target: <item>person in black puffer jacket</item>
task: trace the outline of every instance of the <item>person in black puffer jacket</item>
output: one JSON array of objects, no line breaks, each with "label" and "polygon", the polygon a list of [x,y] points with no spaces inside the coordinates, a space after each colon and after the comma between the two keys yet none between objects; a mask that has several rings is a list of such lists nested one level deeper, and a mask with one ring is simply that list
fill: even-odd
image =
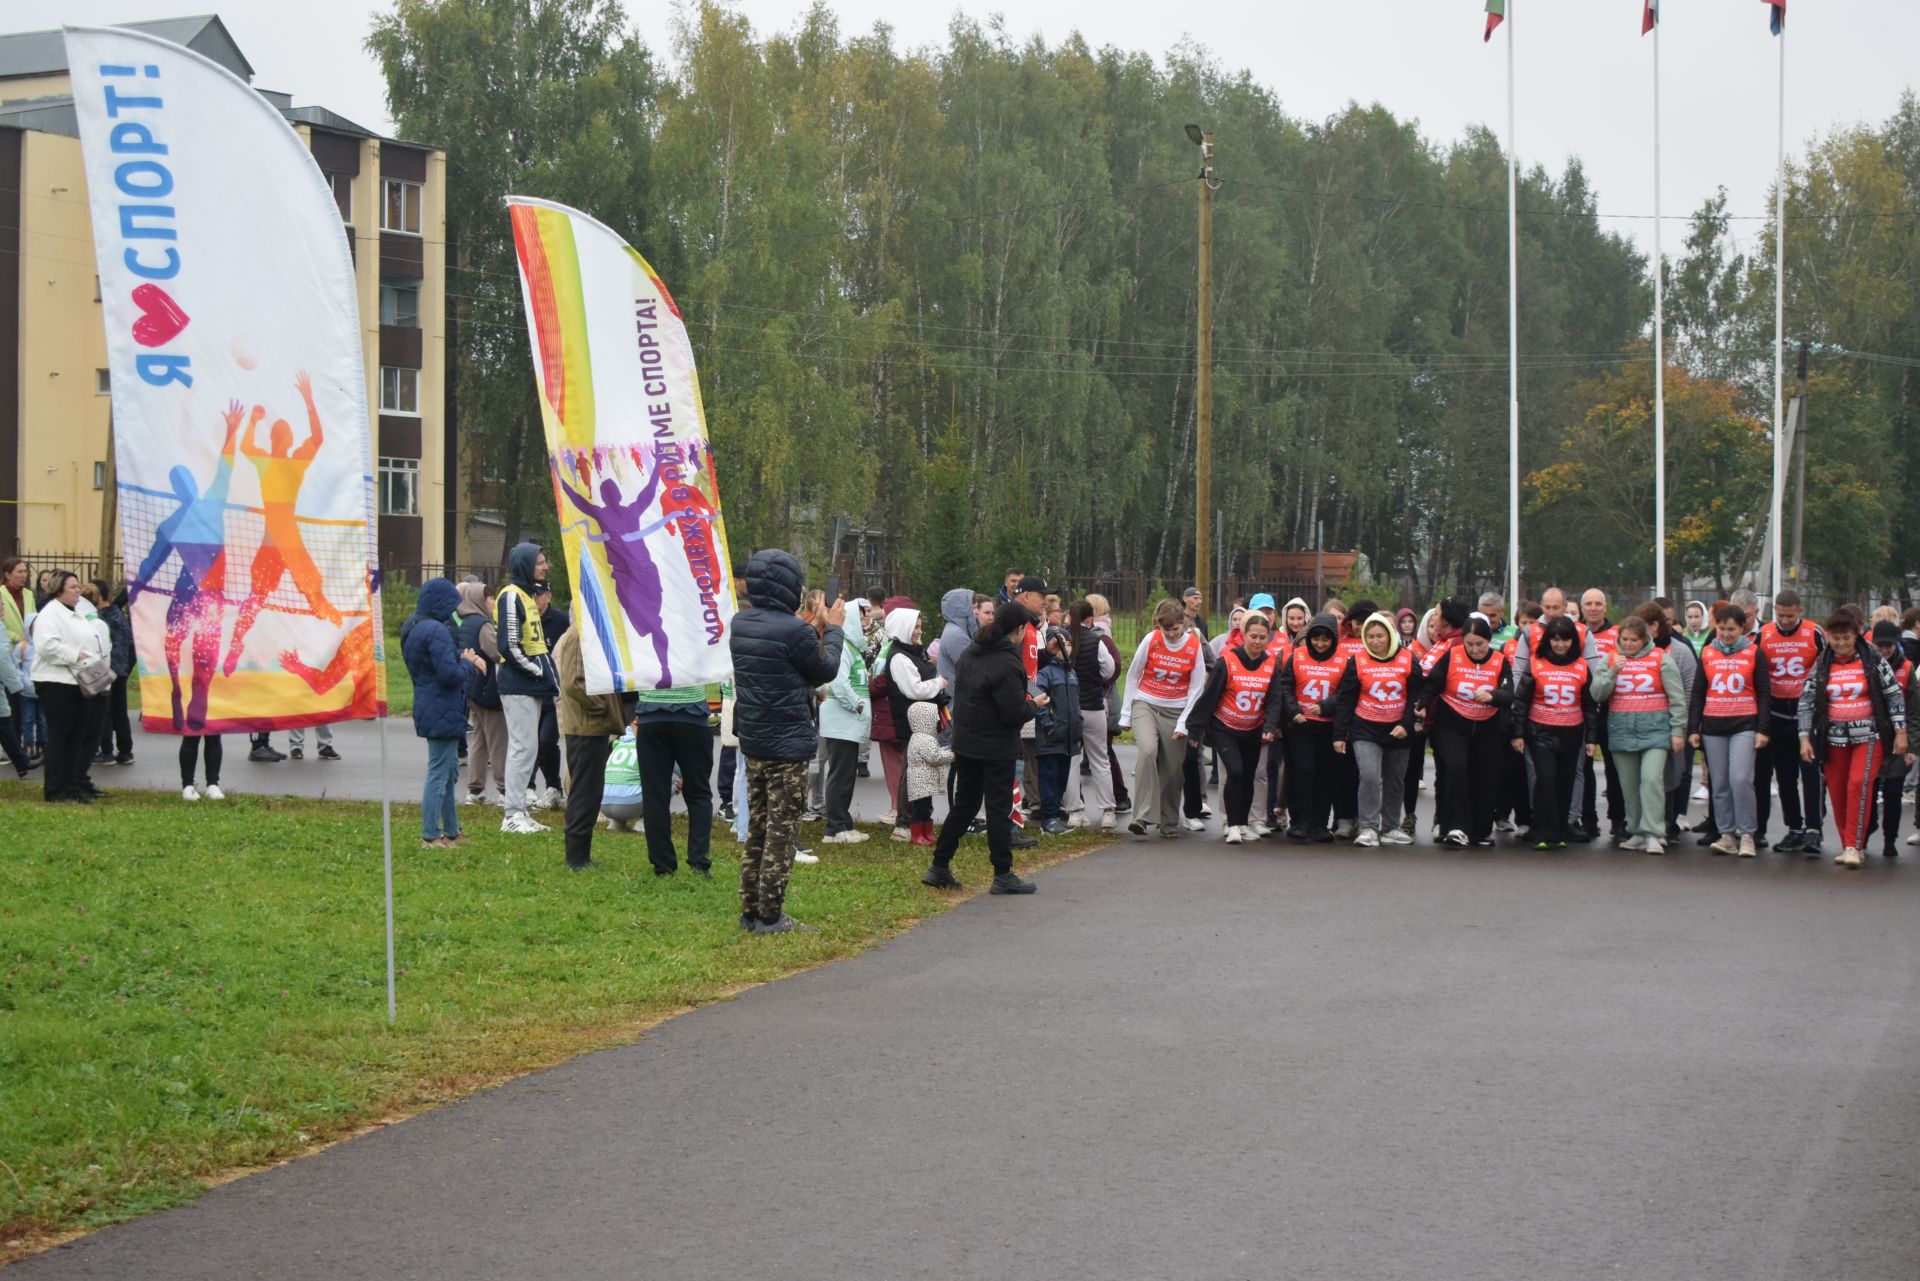
[{"label": "person in black puffer jacket", "polygon": [[1012,869],[1012,812],[1014,773],[1023,759],[1020,728],[1034,718],[1046,695],[1029,696],[1025,669],[1014,639],[1036,622],[1034,615],[1016,600],[1000,603],[992,623],[981,629],[955,665],[952,746],[954,757],[953,800],[922,883],[935,888],[960,889],[949,867],[961,838],[985,804],[990,858],[995,875],[990,892],[997,894],[1034,893],[1034,884],[1015,875]]},{"label": "person in black puffer jacket", "polygon": [[793,830],[805,805],[807,766],[819,744],[813,720],[814,689],[837,676],[843,643],[844,601],[837,600],[826,610],[822,634],[797,616],[805,581],[800,564],[784,550],[768,549],[753,554],[744,573],[749,607],[735,614],[729,643],[734,669],[734,730],[746,762],[749,826],[741,864],[741,927],[757,933],[785,933],[799,926],[782,910],[793,859]]}]

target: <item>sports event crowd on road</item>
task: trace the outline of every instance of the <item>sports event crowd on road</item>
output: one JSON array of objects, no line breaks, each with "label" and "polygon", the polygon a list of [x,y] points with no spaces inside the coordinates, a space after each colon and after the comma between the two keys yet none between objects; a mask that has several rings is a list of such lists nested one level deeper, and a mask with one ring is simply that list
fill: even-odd
[{"label": "sports event crowd on road", "polygon": [[[1131,655],[1118,649],[1109,603],[1097,593],[1067,601],[1039,576],[1011,568],[995,595],[960,587],[942,595],[936,630],[912,600],[874,590],[851,604],[807,587],[800,562],[779,549],[756,552],[738,575],[745,599],[731,629],[732,684],[588,695],[576,628],[553,605],[544,550],[526,542],[511,551],[504,583],[427,581],[399,636],[417,734],[429,744],[421,837],[429,847],[462,844],[460,805],[498,805],[507,834],[547,832],[536,811],[563,809],[566,865],[590,871],[595,829],[641,827],[656,876],[680,871],[671,802],[680,795],[688,815],[685,866],[710,876],[712,824],[731,823],[742,843],[740,926],[757,934],[806,929],[784,911],[792,864],[819,862],[799,826],[824,819],[823,845],[867,841],[853,808],[854,785],[878,754],[889,806],[877,819],[895,840],[929,848],[928,887],[961,888],[952,863],[964,835],[985,833],[996,895],[1034,892],[1013,870],[1013,850],[1086,826],[1168,838],[1209,830],[1211,785],[1219,782],[1223,840],[1410,845],[1419,790],[1433,789],[1435,843],[1490,848],[1499,835],[1542,851],[1600,839],[1601,782],[1610,839],[1654,855],[1682,837],[1692,800],[1710,802],[1693,835],[1714,853],[1750,858],[1767,848],[1776,791],[1784,831],[1772,849],[1823,858],[1825,814],[1838,830],[1837,865],[1856,869],[1877,832],[1884,857],[1897,857],[1902,807],[1916,772],[1907,729],[1919,712],[1920,612],[1840,606],[1817,624],[1792,590],[1777,594],[1768,620],[1751,591],[1715,603],[1650,601],[1617,616],[1604,592],[1548,589],[1509,619],[1501,596],[1450,597],[1422,613],[1369,600],[1279,603],[1265,592],[1232,604],[1225,630],[1211,636],[1198,587],[1161,602]],[[0,746],[21,776],[42,768],[47,801],[91,803],[93,765],[132,761],[126,686],[135,661],[125,593],[51,569],[30,586],[25,561],[1,560]],[[223,800],[219,736],[181,738],[182,798]],[[1127,779],[1112,745],[1130,731],[1137,751]],[[256,734],[250,761],[288,759]],[[319,756],[339,759],[323,726]]]}]

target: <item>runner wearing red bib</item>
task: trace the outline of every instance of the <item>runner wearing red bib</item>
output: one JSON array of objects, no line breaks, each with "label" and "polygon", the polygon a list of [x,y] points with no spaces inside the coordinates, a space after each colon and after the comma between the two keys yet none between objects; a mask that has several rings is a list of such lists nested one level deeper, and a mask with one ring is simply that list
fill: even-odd
[{"label": "runner wearing red bib", "polygon": [[1155,628],[1139,645],[1128,669],[1120,727],[1133,729],[1136,743],[1135,813],[1127,828],[1135,835],[1144,835],[1150,826],[1157,826],[1163,838],[1180,834],[1182,773],[1189,744],[1178,735],[1180,720],[1204,687],[1206,672],[1200,635],[1188,627],[1179,603],[1164,599],[1155,612]]},{"label": "runner wearing red bib", "polygon": [[1655,619],[1631,615],[1613,633],[1616,645],[1596,683],[1599,696],[1606,702],[1607,750],[1613,768],[1608,780],[1619,782],[1626,830],[1623,847],[1664,855],[1667,830],[1667,773],[1670,756],[1684,741],[1687,712],[1682,678],[1668,651],[1655,644],[1655,626],[1667,634],[1665,616],[1657,613]]},{"label": "runner wearing red bib", "polygon": [[1829,645],[1810,671],[1797,709],[1802,758],[1821,761],[1843,850],[1836,861],[1842,867],[1858,868],[1873,821],[1876,780],[1889,755],[1903,762],[1908,748],[1907,702],[1892,668],[1863,636],[1864,620],[1855,607],[1842,605],[1829,620],[1826,628]]},{"label": "runner wearing red bib", "polygon": [[1510,665],[1505,655],[1492,648],[1489,623],[1482,619],[1469,619],[1464,637],[1446,649],[1440,661],[1426,676],[1423,688],[1429,698],[1428,721],[1436,762],[1435,830],[1451,845],[1491,843],[1500,791],[1507,781],[1509,733],[1502,712],[1512,701]]},{"label": "runner wearing red bib", "polygon": [[1757,644],[1773,707],[1768,729],[1771,742],[1760,757],[1757,791],[1757,842],[1763,849],[1776,791],[1787,830],[1776,846],[1782,852],[1821,853],[1821,775],[1818,767],[1801,759],[1797,728],[1797,706],[1808,676],[1827,644],[1825,633],[1805,616],[1799,596],[1789,588],[1775,596],[1775,618],[1759,629]]},{"label": "runner wearing red bib", "polygon": [[1531,835],[1536,848],[1564,848],[1572,835],[1569,817],[1581,757],[1588,744],[1589,683],[1591,676],[1583,654],[1585,636],[1572,619],[1559,615],[1538,626],[1539,638],[1518,681],[1513,709],[1513,746],[1526,752],[1535,772]]},{"label": "runner wearing red bib", "polygon": [[1208,677],[1202,692],[1181,718],[1176,734],[1203,740],[1215,749],[1226,770],[1223,798],[1226,843],[1238,844],[1258,838],[1249,821],[1255,790],[1255,776],[1265,744],[1271,737],[1266,731],[1269,704],[1278,701],[1281,664],[1278,649],[1269,645],[1272,627],[1263,614],[1254,611],[1244,620],[1242,643],[1225,650]]},{"label": "runner wearing red bib", "polygon": [[[1893,671],[1895,685],[1905,709],[1910,738],[1920,715],[1920,692],[1915,689],[1914,665],[1904,654],[1898,625],[1883,620],[1873,625],[1872,638],[1874,646]],[[1899,856],[1897,842],[1903,807],[1903,789],[1911,755],[1888,753],[1879,776],[1880,796],[1879,822],[1883,845],[1883,855],[1890,858]]]},{"label": "runner wearing red bib", "polygon": [[1410,839],[1399,827],[1409,740],[1412,731],[1418,670],[1411,652],[1401,647],[1394,618],[1376,610],[1361,625],[1362,648],[1348,659],[1333,701],[1336,709],[1335,749],[1352,757],[1356,774],[1355,843],[1362,846],[1409,843]]},{"label": "runner wearing red bib", "polygon": [[1773,708],[1759,649],[1745,631],[1745,615],[1738,606],[1727,604],[1714,613],[1715,636],[1703,646],[1689,708],[1689,730],[1692,741],[1706,752],[1715,824],[1721,835],[1709,848],[1716,853],[1751,857],[1756,853],[1757,809],[1754,796],[1757,752],[1764,750]]},{"label": "runner wearing red bib", "polygon": [[1337,620],[1329,612],[1313,616],[1280,672],[1279,697],[1268,701],[1268,730],[1283,730],[1288,768],[1285,781],[1289,823],[1288,834],[1292,839],[1325,842],[1333,840],[1329,820],[1333,804],[1334,767],[1332,699],[1347,662],[1336,655]]}]

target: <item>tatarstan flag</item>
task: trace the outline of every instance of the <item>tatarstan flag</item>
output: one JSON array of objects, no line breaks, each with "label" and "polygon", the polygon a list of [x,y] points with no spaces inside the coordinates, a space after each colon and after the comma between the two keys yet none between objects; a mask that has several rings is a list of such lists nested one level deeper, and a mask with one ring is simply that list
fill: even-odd
[{"label": "tatarstan flag", "polygon": [[1486,6],[1487,20],[1483,43],[1490,41],[1495,30],[1504,19],[1506,0],[1487,0]]},{"label": "tatarstan flag", "polygon": [[1785,19],[1786,0],[1763,0],[1770,8],[1770,32],[1777,36],[1783,32]]},{"label": "tatarstan flag", "polygon": [[1644,0],[1642,34],[1644,35],[1652,31],[1658,23],[1658,0]]}]

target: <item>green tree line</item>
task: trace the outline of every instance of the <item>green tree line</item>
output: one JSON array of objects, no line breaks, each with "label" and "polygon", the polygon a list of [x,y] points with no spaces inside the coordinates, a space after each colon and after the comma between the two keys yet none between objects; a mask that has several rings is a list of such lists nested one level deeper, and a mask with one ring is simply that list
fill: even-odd
[{"label": "green tree line", "polygon": [[[788,33],[756,33],[740,13],[709,1],[684,11],[670,51],[644,48],[613,0],[396,0],[371,32],[399,131],[448,148],[451,334],[460,437],[503,485],[510,537],[554,521],[503,194],[540,195],[586,208],[646,253],[675,292],[693,337],[736,559],[753,545],[790,545],[822,569],[835,520],[885,533],[916,593],[993,580],[1012,562],[1081,580],[1124,572],[1184,581],[1193,556],[1197,152],[1182,131],[1190,120],[1216,133],[1214,490],[1230,575],[1251,576],[1262,549],[1312,547],[1316,530],[1422,594],[1505,578],[1507,443],[1506,160],[1491,131],[1436,141],[1378,104],[1311,121],[1287,114],[1275,92],[1191,44],[1160,54],[1018,38],[1003,22],[955,18],[940,48],[903,50],[884,26],[849,36],[821,4]],[[1790,172],[1787,332],[1815,344],[1806,535],[1811,572],[1858,590],[1900,591],[1920,555],[1920,533],[1896,511],[1920,449],[1910,425],[1920,393],[1920,311],[1913,288],[1920,202],[1920,108],[1909,98],[1892,121],[1819,139]],[[1652,581],[1650,265],[1605,213],[1577,160],[1556,173],[1524,165],[1519,190],[1524,579],[1641,587]],[[1701,209],[1668,273],[1673,569],[1729,581],[1748,563],[1770,476],[1772,228],[1731,217],[1722,196]]]}]

